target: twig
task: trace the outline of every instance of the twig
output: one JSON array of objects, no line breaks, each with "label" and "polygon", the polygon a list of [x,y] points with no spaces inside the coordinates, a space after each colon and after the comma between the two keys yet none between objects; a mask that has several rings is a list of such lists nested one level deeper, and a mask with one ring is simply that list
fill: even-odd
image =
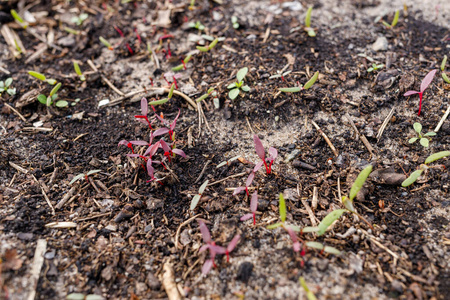
[{"label": "twig", "polygon": [[112,213],[110,212],[106,213],[105,213],[93,216],[80,219],[76,219],[75,221],[79,221],[77,222],[89,220],[101,217],[110,215]]},{"label": "twig", "polygon": [[316,217],[313,212],[311,208],[308,203],[307,203],[305,199],[300,199],[308,214],[312,224],[313,227],[317,226]]},{"label": "twig", "polygon": [[252,128],[250,123],[248,117],[246,117],[246,120],[251,132],[253,133],[251,134],[255,134],[255,133]]},{"label": "twig", "polygon": [[247,174],[247,172],[243,172],[241,173],[235,174],[219,180],[208,184],[207,186],[215,185],[215,184],[225,181],[229,179],[243,176]]},{"label": "twig", "polygon": [[198,182],[200,180],[204,173],[207,167],[211,161],[212,160],[207,160],[200,174],[195,181],[194,184]]},{"label": "twig", "polygon": [[316,129],[322,136],[333,152],[336,157],[339,155],[338,152],[331,142],[329,138],[327,136],[316,123],[312,120],[311,121],[312,123]]},{"label": "twig", "polygon": [[440,121],[436,127],[434,131],[437,132],[439,131],[442,125],[449,115],[450,113],[450,105],[449,105],[446,111]]},{"label": "twig", "polygon": [[184,247],[180,245],[179,244],[179,237],[181,230],[182,227],[188,224],[197,217],[202,215],[200,214],[198,214],[194,216],[185,221],[186,222],[181,223],[177,230],[175,238],[175,248],[177,249],[181,249]]},{"label": "twig", "polygon": [[95,67],[94,63],[90,60],[87,61],[87,62],[89,66],[90,66],[92,70],[98,72],[101,77],[110,88],[115,92],[121,96],[124,96],[125,94],[117,88],[110,82],[106,76],[105,76]]},{"label": "twig", "polygon": [[40,273],[44,260],[44,255],[46,251],[47,245],[47,241],[44,239],[38,239],[37,244],[35,252],[32,266],[30,274],[30,290],[28,295],[27,300],[33,300],[35,299],[37,283],[38,283]]},{"label": "twig", "polygon": [[395,107],[393,107],[383,122],[380,128],[376,137],[377,139],[377,141],[379,141],[385,129],[392,117],[395,110]]},{"label": "twig", "polygon": [[359,131],[348,113],[345,114],[346,117],[349,121],[352,127],[356,133],[357,139],[359,136],[359,138],[363,143],[366,147],[371,155],[373,156],[373,153],[374,149],[369,142],[365,136],[359,132]]},{"label": "twig", "polygon": [[27,174],[29,171],[26,169],[12,162],[9,162],[9,165],[18,171],[22,173]]},{"label": "twig", "polygon": [[0,71],[8,75],[12,74],[9,72],[11,71],[9,71],[6,69],[0,66]]},{"label": "twig", "polygon": [[313,194],[312,203],[311,205],[313,209],[316,209],[317,208],[318,200],[318,189],[315,185],[313,188]]},{"label": "twig", "polygon": [[36,178],[33,174],[32,177],[36,183],[40,186],[42,194],[43,194],[44,198],[51,209],[52,213],[52,215],[55,215],[55,210],[48,197],[42,185]]},{"label": "twig", "polygon": [[61,209],[72,196],[75,193],[76,189],[77,186],[73,186],[64,196],[61,200],[61,201],[57,203],[56,208],[57,209]]},{"label": "twig", "polygon": [[182,298],[178,290],[175,280],[174,272],[172,264],[170,261],[164,263],[163,267],[162,284],[166,292],[169,299],[170,300],[181,300]]},{"label": "twig", "polygon": [[26,122],[26,120],[24,116],[20,114],[17,110],[8,104],[6,103],[3,104],[8,107],[10,109],[22,119],[22,121]]}]

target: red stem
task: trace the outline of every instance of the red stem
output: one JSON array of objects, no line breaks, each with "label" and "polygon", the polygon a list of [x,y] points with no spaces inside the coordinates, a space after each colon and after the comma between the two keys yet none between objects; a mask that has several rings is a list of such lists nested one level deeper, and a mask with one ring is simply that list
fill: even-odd
[{"label": "red stem", "polygon": [[422,100],[423,94],[421,91],[419,94],[420,99],[419,106],[418,116],[420,116],[421,108],[422,104]]},{"label": "red stem", "polygon": [[270,170],[268,166],[267,165],[266,161],[264,160],[263,160],[266,170],[266,174],[270,174]]}]

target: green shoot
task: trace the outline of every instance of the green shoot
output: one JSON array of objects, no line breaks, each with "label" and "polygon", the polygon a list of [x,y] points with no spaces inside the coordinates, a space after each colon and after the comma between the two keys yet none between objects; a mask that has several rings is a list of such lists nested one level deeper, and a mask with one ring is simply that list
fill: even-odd
[{"label": "green shoot", "polygon": [[195,22],[192,22],[188,23],[188,25],[190,28],[194,28],[200,31],[201,31],[205,30],[205,26],[199,21]]},{"label": "green shoot", "polygon": [[382,21],[383,25],[384,25],[388,28],[391,29],[395,27],[397,25],[399,18],[400,11],[398,9],[395,13],[394,18],[391,24],[386,23],[388,22]]},{"label": "green shoot", "polygon": [[24,21],[20,15],[13,9],[10,11],[12,16],[19,25],[24,29],[26,29],[28,27],[28,23]]},{"label": "green shoot", "polygon": [[176,66],[172,68],[172,71],[180,71],[184,69],[186,69],[186,64],[191,60],[192,56],[191,54],[188,54],[183,61],[183,63]]},{"label": "green shoot", "polygon": [[211,89],[208,89],[207,93],[201,96],[197,99],[196,100],[197,103],[199,103],[207,98],[211,95],[213,98],[213,102],[216,109],[219,109],[220,107],[220,101],[218,97],[218,95],[216,91],[214,91],[214,88],[209,88]]},{"label": "green shoot", "polygon": [[311,16],[313,8],[314,7],[310,6],[306,14],[305,21],[305,30],[311,38],[316,36],[316,34],[314,30],[311,26]]},{"label": "green shoot", "polygon": [[208,47],[199,46],[195,47],[200,51],[203,52],[207,52],[214,48],[217,44],[219,40],[217,38],[215,39],[210,43]]},{"label": "green shoot", "polygon": [[42,81],[49,83],[51,85],[55,85],[57,81],[54,79],[47,79],[45,75],[41,73],[33,71],[28,71],[28,74]]},{"label": "green shoot", "polygon": [[236,16],[232,16],[231,19],[232,25],[234,29],[238,29],[240,26],[240,24],[238,22],[238,18]]},{"label": "green shoot", "polygon": [[81,70],[77,62],[75,61],[73,61],[74,69],[76,73],[79,77],[81,81],[85,81],[86,79]]},{"label": "green shoot", "polygon": [[378,65],[374,63],[373,62],[372,67],[368,68],[367,71],[367,72],[371,72],[376,71],[384,67],[384,64],[380,64]]},{"label": "green shoot", "polygon": [[442,62],[440,68],[442,72],[441,77],[442,75],[442,77],[445,82],[450,84],[450,80],[446,73],[444,72],[446,63],[447,61],[447,55],[444,55],[443,61]]},{"label": "green shoot", "polygon": [[4,81],[0,81],[0,98],[2,94],[2,93],[6,91],[6,93],[12,96],[16,94],[16,89],[10,87],[13,81],[12,77],[8,78]]},{"label": "green shoot", "polygon": [[242,68],[237,72],[236,77],[237,81],[227,86],[229,87],[226,88],[230,89],[229,93],[228,94],[229,98],[233,100],[239,95],[241,89],[244,92],[249,92],[251,88],[247,86],[249,85],[243,85],[244,83],[244,79],[248,71],[248,67],[243,67],[245,68]]},{"label": "green shoot", "polygon": [[307,299],[310,300],[317,300],[317,299],[314,294],[308,287],[303,277],[300,277],[299,280],[300,285],[302,286],[306,293]]},{"label": "green shoot", "polygon": [[419,143],[424,147],[429,147],[429,140],[427,137],[435,136],[437,134],[433,131],[425,133],[427,134],[422,135],[422,126],[421,124],[416,122],[416,123],[413,124],[413,127],[418,137],[414,137],[410,139],[409,139],[408,143],[412,144],[418,140],[419,140]]},{"label": "green shoot", "polygon": [[104,38],[101,36],[100,35],[99,39],[102,44],[106,46],[109,50],[113,50],[114,49],[110,43]]},{"label": "green shoot", "polygon": [[441,159],[445,157],[450,156],[450,151],[442,151],[431,155],[425,160],[425,164],[429,164],[437,160]]},{"label": "green shoot", "polygon": [[88,182],[88,176],[92,175],[93,174],[101,172],[103,170],[91,170],[86,173],[87,174],[81,173],[79,174],[74,177],[73,178],[69,183],[69,185],[71,185],[77,181],[83,178]]},{"label": "green shoot", "polygon": [[83,25],[81,24],[90,16],[86,13],[83,13],[78,16],[75,16],[71,18],[71,22],[79,26]]},{"label": "green shoot", "polygon": [[319,75],[319,71],[316,71],[309,81],[303,86],[292,87],[286,88],[279,88],[278,90],[282,92],[289,93],[293,93],[308,89],[312,87],[313,85],[317,80]]},{"label": "green shoot", "polygon": [[329,246],[325,246],[322,244],[318,242],[309,241],[311,242],[306,242],[306,246],[310,248],[314,248],[322,251],[325,252],[332,254],[340,255],[341,253],[342,252],[333,247]]},{"label": "green shoot", "polygon": [[434,161],[450,156],[450,151],[440,151],[442,152],[435,153],[431,155],[426,159],[424,164],[420,165],[419,169],[411,173],[409,177],[405,180],[402,183],[402,187],[406,187],[414,183],[422,174],[425,171],[429,168],[432,168],[427,166]]}]

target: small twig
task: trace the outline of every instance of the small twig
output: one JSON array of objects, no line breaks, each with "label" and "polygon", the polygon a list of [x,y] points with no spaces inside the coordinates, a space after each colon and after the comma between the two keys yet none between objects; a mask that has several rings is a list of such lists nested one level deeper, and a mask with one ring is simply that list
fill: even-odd
[{"label": "small twig", "polygon": [[246,120],[250,130],[254,136],[255,133],[252,128],[250,123],[248,117],[246,117]]},{"label": "small twig", "polygon": [[12,162],[9,162],[9,165],[18,171],[22,173],[27,174],[29,171],[26,169]]},{"label": "small twig", "polygon": [[247,174],[247,172],[243,172],[241,173],[235,174],[219,180],[208,184],[207,186],[215,185],[215,184],[225,181],[229,179],[243,176]]},{"label": "small twig", "polygon": [[24,116],[20,114],[17,110],[8,104],[6,103],[3,104],[8,107],[10,109],[22,119],[22,121],[26,122],[26,120]]},{"label": "small twig", "polygon": [[94,63],[90,60],[87,61],[87,62],[89,66],[90,66],[92,70],[98,72],[101,77],[110,88],[115,92],[121,96],[124,96],[125,94],[117,88],[110,82],[106,76],[105,76],[95,67]]},{"label": "small twig", "polygon": [[6,69],[0,66],[0,71],[8,75],[12,74],[9,72],[11,71],[9,71]]},{"label": "small twig", "polygon": [[208,129],[211,134],[212,132],[212,131],[209,125],[209,123],[204,113],[204,111],[201,105],[199,106],[198,107],[201,112],[201,114],[203,118],[204,122]]},{"label": "small twig", "polygon": [[80,219],[79,219],[74,220],[78,222],[85,221],[101,217],[110,215],[112,213],[110,212],[106,213],[105,213],[93,216]]},{"label": "small twig", "polygon": [[40,186],[42,194],[43,194],[44,198],[51,209],[52,213],[52,215],[55,215],[55,210],[48,197],[42,185],[36,178],[34,175],[31,175],[35,182]]},{"label": "small twig", "polygon": [[181,228],[188,224],[193,220],[199,216],[201,216],[201,214],[198,214],[194,216],[185,221],[186,222],[181,223],[176,232],[175,241],[175,248],[177,249],[181,249],[184,247],[180,245],[179,244],[179,237],[181,230]]},{"label": "small twig", "polygon": [[56,205],[56,209],[61,209],[66,203],[73,195],[75,193],[76,189],[77,186],[73,186]]},{"label": "small twig", "polygon": [[356,138],[360,137],[359,138],[363,143],[366,147],[371,155],[373,156],[373,153],[374,149],[371,145],[367,139],[364,135],[360,133],[353,121],[348,113],[345,114],[346,117],[350,123],[356,134]]},{"label": "small twig", "polygon": [[164,263],[163,267],[162,284],[166,292],[169,299],[170,300],[182,300],[182,297],[179,292],[175,281],[175,277],[173,267],[171,262],[169,261],[168,261]]},{"label": "small twig", "polygon": [[439,131],[442,125],[449,115],[450,113],[450,105],[449,105],[446,111],[440,121],[436,127],[434,131],[437,132]]},{"label": "small twig", "polygon": [[44,239],[38,239],[37,244],[35,252],[32,266],[30,274],[30,286],[29,290],[30,290],[28,295],[27,300],[34,300],[35,298],[36,293],[36,289],[38,282],[41,269],[44,262],[44,255],[46,251],[47,247],[47,241]]},{"label": "small twig", "polygon": [[345,115],[354,131],[355,131],[356,135],[355,139],[357,140],[359,139],[359,135],[360,135],[359,131],[351,118],[348,113],[347,111]]},{"label": "small twig", "polygon": [[394,113],[395,109],[395,107],[393,107],[383,122],[380,128],[376,137],[377,139],[377,141],[379,141],[385,129],[392,117]]},{"label": "small twig", "polygon": [[313,209],[316,209],[318,204],[318,189],[315,185],[313,188],[313,194],[312,203],[311,205]]},{"label": "small twig", "polygon": [[316,129],[322,136],[333,152],[336,157],[339,155],[338,152],[327,136],[317,124],[312,120],[311,121],[312,123]]},{"label": "small twig", "polygon": [[204,173],[207,167],[211,161],[212,160],[207,160],[200,174],[194,182],[194,184],[198,182],[200,180]]}]

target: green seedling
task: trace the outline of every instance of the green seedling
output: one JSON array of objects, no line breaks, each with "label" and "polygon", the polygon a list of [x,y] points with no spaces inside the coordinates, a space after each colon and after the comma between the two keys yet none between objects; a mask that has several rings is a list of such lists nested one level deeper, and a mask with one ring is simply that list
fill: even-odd
[{"label": "green seedling", "polygon": [[301,84],[297,83],[298,85],[297,87],[281,88],[279,88],[279,91],[289,93],[293,93],[298,92],[311,88],[313,84],[317,81],[319,75],[319,71],[318,71],[314,73],[314,74],[308,82],[303,86]]},{"label": "green seedling", "polygon": [[27,28],[29,24],[23,20],[21,16],[13,9],[10,11],[12,16],[17,23],[24,29],[26,29]]},{"label": "green seedling", "polygon": [[287,225],[285,224],[286,218],[286,206],[284,197],[282,193],[280,193],[279,198],[279,213],[281,221],[281,222],[277,223],[267,226],[267,229],[274,229],[280,227],[282,227],[287,231],[293,242],[293,248],[295,252],[296,252],[300,251],[301,247],[301,245],[297,237],[296,232],[300,232],[301,231],[300,227],[292,225]]},{"label": "green seedling", "polygon": [[311,26],[311,16],[313,8],[314,7],[310,6],[306,14],[305,21],[305,26],[304,28],[307,33],[310,37],[314,37],[316,36],[316,32],[315,31]]},{"label": "green seedling", "polygon": [[226,165],[227,166],[228,166],[234,161],[240,158],[242,156],[240,155],[233,157],[226,161],[224,161],[220,163],[216,166],[216,168],[220,168]]},{"label": "green seedling", "polygon": [[57,92],[60,88],[62,84],[58,83],[51,91],[49,95],[47,96],[43,94],[38,95],[37,100],[48,107],[52,105],[55,102],[55,106],[61,108],[67,107],[69,105],[67,101],[63,100],[55,101],[57,98],[58,97]]},{"label": "green seedling", "polygon": [[317,300],[317,299],[313,293],[308,287],[303,277],[300,277],[299,280],[300,285],[302,286],[306,293],[307,299],[310,300]]},{"label": "green seedling", "polygon": [[367,72],[371,72],[376,71],[384,67],[384,64],[380,64],[378,65],[374,63],[373,62],[372,67],[368,68],[367,71]]},{"label": "green seedling", "polygon": [[71,18],[71,22],[79,26],[81,26],[83,23],[89,16],[87,13],[82,13],[78,16],[75,16]]},{"label": "green seedling", "polygon": [[197,194],[193,197],[192,202],[191,200],[190,210],[194,210],[198,204],[198,203],[203,195],[204,192],[209,182],[209,180],[206,180],[200,187]]},{"label": "green seedling", "polygon": [[190,10],[194,10],[195,8],[195,0],[191,0],[190,3],[189,7],[187,8]]},{"label": "green seedling", "polygon": [[197,103],[199,103],[204,100],[208,98],[211,95],[213,98],[213,102],[216,109],[219,109],[220,107],[220,101],[218,97],[218,93],[213,89],[215,88],[211,88],[209,89],[208,89],[207,93],[203,95],[197,99],[196,100]]},{"label": "green seedling", "polygon": [[85,81],[86,79],[81,70],[77,62],[75,61],[73,61],[74,69],[76,73],[79,77],[81,81]]},{"label": "green seedling", "polygon": [[234,29],[238,29],[240,26],[240,24],[238,22],[238,18],[236,16],[232,16],[231,19],[232,25]]},{"label": "green seedling", "polygon": [[236,77],[237,81],[231,84],[226,88],[230,89],[230,90],[228,95],[230,99],[234,100],[239,95],[240,89],[244,92],[249,92],[251,88],[246,85],[242,85],[244,84],[244,79],[248,71],[248,67],[244,67],[237,72]]},{"label": "green seedling", "polygon": [[346,196],[342,197],[342,202],[345,208],[346,209],[338,209],[333,211],[326,216],[320,223],[317,227],[307,227],[303,228],[302,232],[316,232],[320,236],[324,234],[328,228],[332,224],[337,220],[346,212],[350,212],[356,214],[360,218],[373,229],[372,225],[359,214],[356,211],[353,205],[353,201],[356,196],[363,186],[365,182],[370,174],[373,166],[369,165],[360,172],[352,186],[348,197]]},{"label": "green seedling", "polygon": [[66,299],[69,300],[103,300],[106,299],[99,295],[91,294],[86,295],[81,293],[72,293],[68,295],[67,295]]},{"label": "green seedling", "polygon": [[112,45],[104,38],[101,36],[100,35],[99,39],[102,44],[106,46],[109,50],[113,50],[114,49]]},{"label": "green seedling", "polygon": [[388,23],[384,21],[382,21],[382,24],[387,28],[391,29],[395,27],[398,22],[399,18],[400,12],[398,9],[395,13],[394,18],[391,24]]},{"label": "green seedling", "polygon": [[4,81],[0,81],[0,98],[2,94],[2,93],[6,91],[6,93],[12,96],[16,94],[16,89],[10,87],[13,81],[12,77],[8,78]]},{"label": "green seedling", "polygon": [[28,71],[28,74],[42,81],[49,83],[50,85],[54,85],[58,82],[54,79],[47,79],[45,75],[41,73],[33,71]]},{"label": "green seedling", "polygon": [[203,46],[199,46],[195,47],[200,51],[203,52],[207,52],[214,48],[217,44],[219,41],[219,39],[217,38],[213,40],[209,45],[210,46],[205,47]]},{"label": "green seedling", "polygon": [[450,84],[450,80],[446,73],[444,72],[446,63],[447,61],[447,55],[444,55],[443,61],[442,62],[440,68],[442,72],[441,77],[442,75],[442,77],[445,82]]},{"label": "green seedling", "polygon": [[83,178],[89,183],[89,179],[88,176],[101,172],[103,170],[92,170],[85,173],[87,174],[81,173],[77,175],[70,181],[69,185],[71,185],[77,181]]},{"label": "green seedling", "polygon": [[427,166],[431,163],[437,160],[441,159],[445,157],[450,156],[450,151],[440,151],[442,152],[435,153],[429,156],[425,161],[425,163],[420,165],[418,170],[412,172],[408,178],[402,182],[402,187],[406,187],[414,183],[421,176],[423,172],[430,168],[434,168]]},{"label": "green seedling", "polygon": [[190,28],[194,28],[200,31],[201,31],[205,30],[205,26],[199,21],[195,22],[192,22],[188,23],[188,25]]},{"label": "green seedling", "polygon": [[419,140],[420,144],[424,147],[429,147],[429,140],[432,140],[426,137],[436,136],[436,132],[432,131],[422,135],[422,126],[421,124],[416,122],[416,123],[413,124],[413,127],[418,136],[419,137],[416,137],[409,139],[408,143],[412,144]]},{"label": "green seedling", "polygon": [[320,250],[322,251],[320,252],[326,252],[331,254],[340,255],[341,253],[342,252],[335,248],[330,246],[326,246],[321,243],[312,241],[308,241],[310,242],[306,242],[305,245],[310,248],[314,248]]},{"label": "green seedling", "polygon": [[186,69],[186,64],[191,60],[192,56],[190,53],[189,55],[188,55],[182,60],[182,64],[178,65],[177,66],[172,68],[172,71],[180,71],[184,69],[185,71]]}]

